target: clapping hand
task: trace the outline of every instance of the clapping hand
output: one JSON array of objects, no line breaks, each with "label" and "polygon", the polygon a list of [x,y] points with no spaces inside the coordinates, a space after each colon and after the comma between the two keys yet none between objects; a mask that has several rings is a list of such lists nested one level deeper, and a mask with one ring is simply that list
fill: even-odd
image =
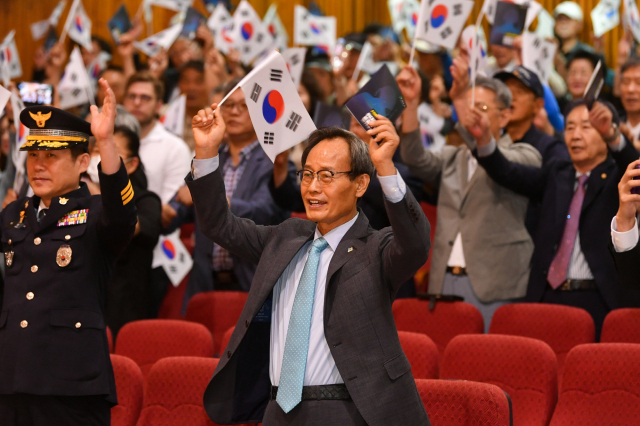
[{"label": "clapping hand", "polygon": [[218,104],[214,103],[208,108],[198,111],[197,115],[192,118],[192,126],[195,144],[196,158],[201,159],[212,158],[218,155],[218,149],[223,139],[226,128],[224,121],[221,116]]}]

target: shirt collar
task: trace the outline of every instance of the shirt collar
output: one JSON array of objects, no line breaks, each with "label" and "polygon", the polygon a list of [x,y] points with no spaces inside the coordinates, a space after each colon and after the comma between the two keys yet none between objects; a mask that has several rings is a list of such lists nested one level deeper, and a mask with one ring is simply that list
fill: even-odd
[{"label": "shirt collar", "polygon": [[337,227],[326,234],[323,236],[316,226],[314,241],[320,237],[324,237],[327,242],[333,251],[335,252],[339,244],[345,235],[348,231],[353,225],[359,216],[359,211],[353,219]]}]

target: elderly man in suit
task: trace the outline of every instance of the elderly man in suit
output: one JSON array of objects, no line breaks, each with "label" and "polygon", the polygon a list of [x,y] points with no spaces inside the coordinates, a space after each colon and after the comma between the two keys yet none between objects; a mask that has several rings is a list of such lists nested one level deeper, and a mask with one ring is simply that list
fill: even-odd
[{"label": "elderly man in suit", "polygon": [[[381,117],[373,123],[370,135],[378,135],[368,146],[351,132],[334,127],[313,131],[302,158],[301,191],[309,220],[290,219],[278,226],[259,226],[250,220],[237,218],[229,209],[219,165],[218,149],[225,130],[225,124],[219,112],[208,109],[200,112],[193,120],[196,155],[187,183],[192,194],[199,223],[207,236],[234,254],[258,265],[247,301],[234,332],[204,396],[204,404],[208,414],[216,423],[229,424],[261,422],[265,425],[429,425],[428,418],[416,388],[409,363],[401,347],[392,314],[392,301],[400,285],[415,273],[427,258],[430,246],[428,222],[419,205],[395,169],[392,158],[399,142],[390,121]],[[367,190],[374,167],[382,184],[386,209],[392,226],[375,232],[356,202]]]},{"label": "elderly man in suit", "polygon": [[535,168],[509,161],[495,146],[495,141],[488,128],[488,122],[475,111],[468,111],[472,116],[470,127],[477,141],[477,149],[470,145],[479,162],[491,177],[502,186],[541,203],[541,217],[534,238],[535,246],[526,300],[532,302],[556,303],[583,308],[589,312],[595,321],[597,338],[605,317],[610,310],[625,306],[628,302],[615,270],[614,261],[607,251],[610,234],[609,224],[619,203],[618,183],[629,164],[638,159],[638,153],[630,142],[621,135],[618,127],[620,122],[614,107],[607,103],[596,102],[591,108],[584,99],[578,99],[567,105],[565,137],[571,160],[555,159],[545,164],[543,168]]},{"label": "elderly man in suit", "polygon": [[[415,70],[408,66],[396,77],[408,106],[402,116],[401,155],[412,174],[434,185],[439,184],[438,215],[429,285],[429,292],[437,294],[452,294],[464,297],[465,301],[474,304],[482,313],[487,331],[494,312],[500,306],[525,296],[529,269],[529,261],[534,249],[532,240],[524,224],[528,203],[526,198],[497,185],[476,161],[467,147],[444,146],[441,152],[436,153],[422,147],[417,111],[421,89],[421,81]],[[475,94],[469,89],[468,66],[462,59],[456,57],[452,71],[455,80],[450,94],[457,111],[466,108],[474,95],[476,104],[491,121],[491,132],[498,142],[498,148],[509,160],[537,167],[541,166],[541,154],[529,144],[513,144],[508,133],[500,134],[510,121],[511,92],[503,83],[494,79],[480,78],[476,81]],[[456,125],[457,132],[469,135],[461,125]]]}]

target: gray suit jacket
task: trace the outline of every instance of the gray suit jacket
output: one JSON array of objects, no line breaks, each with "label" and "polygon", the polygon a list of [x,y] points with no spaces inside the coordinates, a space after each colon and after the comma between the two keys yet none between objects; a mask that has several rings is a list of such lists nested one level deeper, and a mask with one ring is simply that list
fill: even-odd
[{"label": "gray suit jacket", "polygon": [[[441,152],[433,153],[422,146],[419,131],[401,135],[401,158],[409,167],[411,173],[425,181],[439,184],[438,212],[430,275],[429,288],[430,293],[438,294],[442,291],[447,265],[456,236],[460,232],[469,279],[476,295],[483,302],[525,297],[530,269],[530,261],[533,251],[533,242],[525,227],[525,216],[529,199],[505,188],[493,181],[479,164],[470,182],[466,183],[468,166],[467,147],[444,146]],[[509,160],[539,167],[541,163],[541,154],[529,144],[513,144],[506,133],[498,142],[498,148]]]},{"label": "gray suit jacket", "polygon": [[[397,203],[384,202],[392,227],[377,231],[373,230],[362,212],[339,244],[328,270],[324,312],[324,333],[337,367],[360,413],[369,425],[429,425],[428,419],[410,371],[411,367],[400,345],[391,309],[394,296],[400,286],[420,268],[427,258],[430,246],[429,224],[414,196],[408,191],[403,200]],[[246,304],[204,396],[205,409],[212,420],[221,424],[234,424],[260,422],[269,399],[270,387],[269,373],[270,309],[273,288],[286,267],[304,244],[313,238],[316,224],[308,220],[290,219],[277,226],[260,226],[249,220],[236,217],[228,210],[222,176],[218,170],[196,180],[186,179],[194,201],[198,221],[204,234],[236,255],[258,265]]]}]

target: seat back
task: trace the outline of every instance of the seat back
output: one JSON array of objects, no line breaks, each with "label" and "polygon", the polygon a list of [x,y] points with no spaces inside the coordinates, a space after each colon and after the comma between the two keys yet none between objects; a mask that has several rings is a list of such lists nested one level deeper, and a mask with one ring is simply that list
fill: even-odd
[{"label": "seat back", "polygon": [[640,381],[640,345],[628,343],[597,343],[577,346],[570,351],[566,359],[564,377],[558,402],[550,426],[558,426],[579,425],[583,426],[620,425],[640,425],[640,391],[638,385]]},{"label": "seat back", "polygon": [[484,322],[481,314],[475,306],[464,302],[437,302],[433,310],[429,310],[429,301],[415,298],[396,299],[393,304],[393,313],[397,329],[403,331],[408,331],[426,334],[437,346],[441,362],[446,347],[452,338],[460,334],[471,334],[484,333]]},{"label": "seat back", "polygon": [[125,324],[118,333],[116,340],[116,354],[126,356],[130,358],[137,363],[141,370],[145,379],[154,363],[163,358],[175,356],[190,356],[213,357],[213,340],[208,329],[201,324],[180,320],[155,319],[157,320],[143,320],[135,321]]},{"label": "seat back", "polygon": [[508,426],[510,419],[510,406],[506,395],[500,388],[494,385],[469,381],[427,380],[417,378],[416,385],[430,420],[431,426]]},{"label": "seat back", "polygon": [[585,310],[579,308],[562,305],[537,303],[517,303],[502,306],[496,310],[490,325],[489,333],[521,336],[541,340],[548,344],[555,353],[558,361],[558,379],[560,384],[565,359],[569,351],[577,345],[595,342],[595,326],[591,315]]},{"label": "seat back", "polygon": [[557,399],[557,362],[555,354],[547,344],[541,341],[525,337],[487,334],[488,335],[461,335],[452,339],[445,352],[445,356],[441,366],[441,379],[469,380],[497,385],[510,396],[512,401],[514,426],[547,426],[553,412]]},{"label": "seat back", "polygon": [[111,426],[135,426],[141,412],[143,400],[143,378],[141,370],[134,361],[126,357],[113,354],[110,355],[115,377],[118,405],[111,408]]},{"label": "seat back", "polygon": [[235,291],[212,291],[195,294],[190,300],[188,304],[185,319],[202,324],[210,330],[214,340],[214,353],[219,354],[224,348],[221,343],[224,334],[230,327],[234,327],[237,323],[247,299],[248,293]]},{"label": "seat back", "polygon": [[170,357],[159,360],[151,369],[149,373],[144,405],[137,426],[209,426],[216,425],[208,417],[204,409],[203,400],[203,395],[219,361],[214,358],[190,357]]},{"label": "seat back", "polygon": [[600,341],[604,343],[640,343],[640,308],[625,308],[611,311],[605,318],[603,325]]},{"label": "seat back", "polygon": [[424,334],[404,331],[398,331],[399,339],[403,350],[411,366],[412,373],[415,379],[437,379],[439,368],[439,355],[438,350],[435,344],[429,337]]}]

